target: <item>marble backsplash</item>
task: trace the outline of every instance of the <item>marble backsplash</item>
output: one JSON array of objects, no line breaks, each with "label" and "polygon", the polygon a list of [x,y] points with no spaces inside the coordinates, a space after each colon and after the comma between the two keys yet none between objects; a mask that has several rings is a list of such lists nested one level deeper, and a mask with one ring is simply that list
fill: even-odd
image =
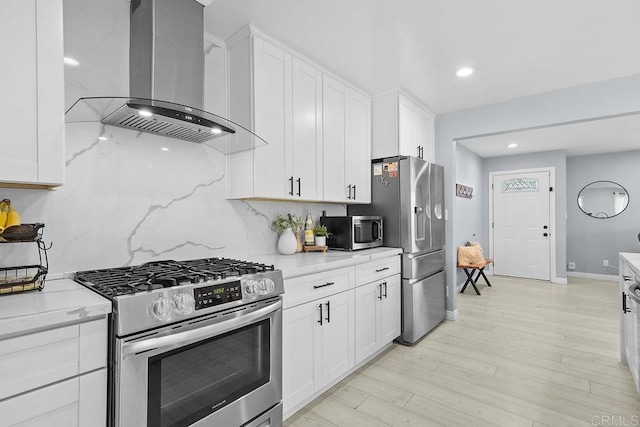
[{"label": "marble backsplash", "polygon": [[[277,234],[269,229],[269,225],[277,212],[303,214],[310,207],[315,220],[325,209],[330,216],[346,214],[346,206],[333,204],[226,200],[226,157],[208,146],[92,123],[71,123],[66,125],[65,156],[66,160],[65,185],[55,190],[0,189],[0,198],[9,198],[20,213],[24,223],[45,222],[44,240],[54,244],[49,252],[50,273],[62,273],[90,269],[134,265],[158,259],[185,259],[215,256],[244,258],[250,260],[252,256],[276,253]],[[128,96],[129,1],[123,0],[64,0],[65,54],[79,61],[80,67],[65,69],[65,103],[68,108],[81,96]],[[226,53],[208,42],[205,51],[205,110],[226,116]],[[13,244],[0,247],[0,267],[37,263],[35,244]],[[107,141],[98,140],[99,136],[108,137]]]},{"label": "marble backsplash", "polygon": [[[234,257],[248,259],[252,256],[276,253],[277,234],[268,227],[277,212],[303,214],[310,207],[315,220],[325,209],[330,216],[345,214],[345,205],[309,203],[226,200],[226,157],[206,145],[186,142],[93,123],[79,123],[66,126],[66,184],[55,190],[0,189],[0,197],[9,198],[21,214],[23,223],[45,222],[44,240],[54,244],[49,252],[50,272],[55,273],[139,264],[150,260],[169,259],[185,259],[215,256]],[[6,266],[33,262],[36,249],[27,244],[3,245],[0,264]],[[108,137],[107,141],[98,140],[98,136]]]}]

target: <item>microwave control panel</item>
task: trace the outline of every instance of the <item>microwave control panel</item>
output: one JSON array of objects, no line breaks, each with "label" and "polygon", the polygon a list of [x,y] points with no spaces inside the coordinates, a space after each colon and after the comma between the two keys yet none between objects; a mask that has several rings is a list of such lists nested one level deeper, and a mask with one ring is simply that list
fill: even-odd
[{"label": "microwave control panel", "polygon": [[241,281],[236,281],[217,285],[207,286],[194,289],[195,309],[197,310],[238,300],[242,300]]}]

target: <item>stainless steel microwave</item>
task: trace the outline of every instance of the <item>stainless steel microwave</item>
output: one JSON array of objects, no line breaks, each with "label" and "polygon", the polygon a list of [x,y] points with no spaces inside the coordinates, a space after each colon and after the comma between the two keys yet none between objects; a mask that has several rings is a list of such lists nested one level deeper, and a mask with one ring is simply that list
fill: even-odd
[{"label": "stainless steel microwave", "polygon": [[382,246],[383,242],[383,218],[380,216],[321,216],[320,223],[326,226],[330,234],[327,240],[327,244],[329,248],[343,250],[355,250],[364,249]]}]

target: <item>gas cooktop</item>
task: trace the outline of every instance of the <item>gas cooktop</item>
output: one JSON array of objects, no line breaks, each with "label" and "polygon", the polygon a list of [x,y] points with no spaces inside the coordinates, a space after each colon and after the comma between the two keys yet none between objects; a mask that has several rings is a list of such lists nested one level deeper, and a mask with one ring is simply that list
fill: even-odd
[{"label": "gas cooktop", "polygon": [[76,273],[75,280],[110,299],[115,297],[188,284],[194,284],[265,272],[273,271],[275,266],[224,258],[206,258],[201,259],[182,261],[154,261],[137,266],[84,271]]},{"label": "gas cooktop", "polygon": [[281,271],[269,265],[225,258],[207,258],[183,261],[156,261],[136,266],[76,272],[74,280],[112,301],[112,309],[114,325],[114,333],[119,336],[147,330],[172,323],[208,315],[230,309],[236,310],[244,306],[268,299],[277,298],[284,293],[284,284]]}]

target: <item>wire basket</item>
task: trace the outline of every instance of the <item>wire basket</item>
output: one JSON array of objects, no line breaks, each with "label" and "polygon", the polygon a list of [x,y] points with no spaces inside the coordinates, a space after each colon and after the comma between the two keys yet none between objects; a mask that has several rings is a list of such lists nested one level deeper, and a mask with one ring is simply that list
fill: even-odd
[{"label": "wire basket", "polygon": [[39,290],[43,289],[47,272],[47,268],[41,265],[29,265],[31,266],[10,267],[0,268],[0,295],[10,294],[28,291]]}]

